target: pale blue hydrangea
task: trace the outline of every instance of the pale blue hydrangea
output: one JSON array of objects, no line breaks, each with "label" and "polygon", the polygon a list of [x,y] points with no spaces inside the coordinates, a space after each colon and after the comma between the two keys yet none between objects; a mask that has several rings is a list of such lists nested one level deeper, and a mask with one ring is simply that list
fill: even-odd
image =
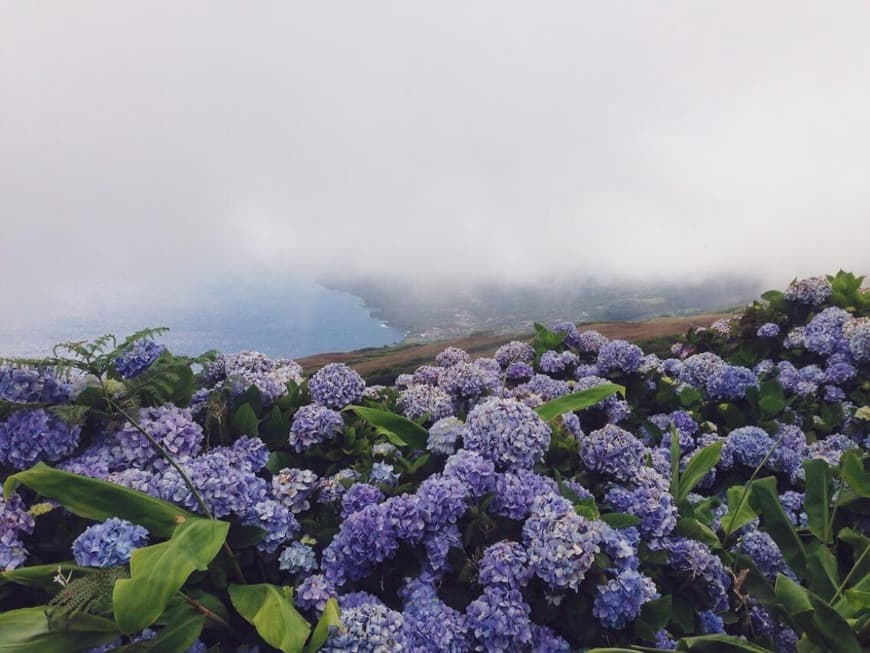
[{"label": "pale blue hydrangea", "polygon": [[349,488],[343,495],[342,500],[341,517],[343,519],[353,513],[357,512],[370,505],[375,505],[381,502],[385,498],[383,493],[377,486],[366,483],[356,483]]},{"label": "pale blue hydrangea", "polygon": [[0,368],[0,399],[18,403],[47,403],[52,404],[63,403],[70,399],[73,389],[70,380],[58,377],[54,369],[50,367],[35,367],[1,363]]},{"label": "pale blue hydrangea", "polygon": [[508,369],[512,363],[523,363],[530,364],[534,358],[534,349],[527,342],[513,341],[499,347],[495,353],[495,358],[502,369]]},{"label": "pale blue hydrangea", "polygon": [[477,499],[492,491],[495,486],[496,476],[495,465],[492,461],[475,452],[461,449],[446,460],[443,475],[448,478],[456,478],[464,484],[466,491],[472,498]]},{"label": "pale blue hydrangea", "polygon": [[401,653],[408,651],[407,640],[403,631],[404,623],[402,614],[377,603],[367,603],[342,611],[341,618],[344,629],[330,633],[329,637],[320,650],[324,653]]},{"label": "pale blue hydrangea", "polygon": [[615,372],[632,373],[638,371],[643,354],[642,348],[622,340],[612,340],[603,345],[598,352],[596,364],[601,373]]},{"label": "pale blue hydrangea", "polygon": [[737,550],[743,553],[752,559],[758,569],[770,583],[775,582],[777,575],[781,573],[796,581],[798,579],[786,562],[779,548],[770,536],[766,532],[758,530],[752,530],[743,535],[738,543]]},{"label": "pale blue hydrangea", "polygon": [[300,513],[310,508],[310,499],[319,486],[319,478],[315,473],[309,470],[284,468],[273,476],[271,486],[273,496],[294,513]]},{"label": "pale blue hydrangea", "polygon": [[650,467],[641,467],[627,485],[612,485],[605,496],[605,501],[613,506],[618,511],[633,514],[642,521],[636,526],[647,541],[655,543],[670,533],[676,525],[677,517],[677,510],[670,492],[667,479]]},{"label": "pale blue hydrangea", "polygon": [[527,585],[533,574],[525,549],[520,543],[502,539],[486,548],[480,561],[478,571],[478,582],[485,587],[492,587],[499,586],[508,589],[520,589]]},{"label": "pale blue hydrangea", "polygon": [[745,397],[748,388],[757,388],[759,384],[756,375],[749,369],[744,367],[731,365],[722,365],[708,377],[705,388],[708,396],[714,400],[737,400]]},{"label": "pale blue hydrangea", "polygon": [[318,370],[309,381],[309,392],[313,401],[328,407],[339,410],[350,404],[358,402],[362,396],[365,386],[365,382],[357,372],[342,363],[331,363]]},{"label": "pale blue hydrangea", "polygon": [[400,473],[394,471],[394,466],[390,464],[381,462],[374,462],[369,477],[369,482],[380,485],[382,484],[392,487],[396,485],[400,477]]},{"label": "pale blue hydrangea", "polygon": [[436,355],[435,361],[438,366],[446,368],[451,367],[460,363],[467,363],[471,361],[471,358],[468,352],[456,347],[451,346]]},{"label": "pale blue hydrangea", "polygon": [[243,519],[245,525],[257,526],[265,531],[263,538],[257,543],[257,549],[265,553],[271,554],[294,537],[302,528],[291,511],[284,505],[273,499],[266,498],[261,500],[249,507]]},{"label": "pale blue hydrangea", "polygon": [[123,565],[129,562],[133,549],[140,548],[146,546],[148,541],[148,531],[143,527],[121,519],[112,517],[101,523],[89,527],[72,543],[72,552],[77,565],[92,567],[107,567]]},{"label": "pale blue hydrangea", "polygon": [[20,496],[14,493],[6,500],[0,494],[0,571],[9,571],[23,565],[26,560],[28,553],[23,544],[22,536],[31,534],[35,526],[35,519],[28,513]]},{"label": "pale blue hydrangea", "polygon": [[632,622],[639,616],[643,604],[660,596],[652,579],[634,570],[627,570],[620,573],[613,579],[597,588],[597,592],[593,605],[593,614],[604,627],[610,629],[622,629]]},{"label": "pale blue hydrangea", "polygon": [[499,470],[529,468],[543,459],[549,445],[551,434],[549,426],[530,408],[512,399],[493,398],[477,406],[469,413],[463,433],[463,441],[466,449],[474,451],[493,461]]},{"label": "pale blue hydrangea", "polygon": [[467,399],[477,397],[497,387],[500,382],[500,375],[487,368],[471,362],[460,362],[446,369],[439,382],[439,387],[452,398],[461,399]]},{"label": "pale blue hydrangea", "polygon": [[300,542],[294,542],[283,550],[279,557],[279,568],[291,574],[309,573],[315,571],[318,567],[316,556],[314,550],[309,546]]},{"label": "pale blue hydrangea", "polygon": [[523,362],[516,362],[510,364],[507,368],[505,374],[506,380],[512,382],[522,382],[527,381],[533,377],[535,373],[533,368],[530,364]]},{"label": "pale blue hydrangea", "polygon": [[530,647],[532,640],[530,610],[519,591],[506,589],[499,587],[487,587],[479,598],[471,602],[466,609],[466,615],[469,633],[475,642],[475,650],[487,653],[509,653],[526,650]]},{"label": "pale blue hydrangea", "polygon": [[152,365],[167,348],[149,338],[144,338],[136,341],[118,356],[114,360],[115,368],[121,377],[127,379],[138,376]]},{"label": "pale blue hydrangea", "polygon": [[316,404],[309,404],[299,408],[294,416],[289,433],[289,443],[298,454],[312,446],[333,439],[344,430],[344,422],[340,413],[325,406]]},{"label": "pale blue hydrangea", "polygon": [[403,414],[410,419],[417,420],[427,416],[430,421],[436,421],[453,415],[454,409],[450,395],[440,388],[427,385],[411,385],[399,395],[398,405]]},{"label": "pale blue hydrangea", "polygon": [[456,441],[460,436],[465,423],[455,417],[450,416],[442,418],[435,422],[429,429],[429,435],[427,443],[427,449],[435,454],[448,455],[452,454],[456,448]]},{"label": "pale blue hydrangea", "polygon": [[424,365],[417,368],[413,374],[413,380],[414,384],[424,385],[437,386],[444,371],[444,369],[440,367],[432,365]]},{"label": "pale blue hydrangea", "polygon": [[775,323],[768,322],[763,324],[757,329],[756,336],[762,338],[773,338],[779,336],[780,332],[780,327]]},{"label": "pale blue hydrangea", "polygon": [[699,541],[681,537],[664,540],[664,550],[668,552],[669,558],[668,566],[673,570],[685,574],[690,583],[707,598],[707,604],[701,607],[719,612],[728,609],[728,590],[731,584],[729,576],[720,559],[710,551],[708,546]]},{"label": "pale blue hydrangea", "polygon": [[593,431],[580,441],[579,457],[586,469],[618,479],[625,480],[632,478],[640,467],[646,452],[644,445],[630,433],[611,423],[600,429]]},{"label": "pale blue hydrangea", "polygon": [[824,303],[830,297],[832,290],[830,282],[823,277],[812,277],[804,279],[792,281],[789,285],[785,292],[785,298],[790,301],[811,306],[818,306]]},{"label": "pale blue hydrangea", "polygon": [[829,355],[839,352],[845,352],[849,351],[849,345],[843,333],[843,328],[851,319],[851,315],[846,311],[837,307],[829,307],[820,312],[807,324],[805,333],[806,349],[821,355]]},{"label": "pale blue hydrangea", "polygon": [[597,354],[601,349],[609,341],[607,337],[595,330],[586,330],[579,334],[578,342],[576,346],[581,351],[593,354]]},{"label": "pale blue hydrangea", "polygon": [[325,609],[327,601],[331,598],[337,598],[337,593],[335,587],[323,574],[313,574],[305,578],[297,588],[294,597],[295,605],[302,610],[311,611],[319,615]]}]

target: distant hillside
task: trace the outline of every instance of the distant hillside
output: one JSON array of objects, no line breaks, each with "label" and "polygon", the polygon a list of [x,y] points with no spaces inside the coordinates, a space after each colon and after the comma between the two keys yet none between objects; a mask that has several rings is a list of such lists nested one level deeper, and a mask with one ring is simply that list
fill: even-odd
[{"label": "distant hillside", "polygon": [[[344,353],[325,353],[297,359],[308,375],[326,364],[338,362],[344,363],[355,369],[371,384],[391,384],[399,374],[412,371],[420,365],[432,362],[437,354],[449,345],[459,347],[478,357],[491,356],[498,347],[512,340],[527,340],[533,336],[529,333],[497,334],[483,332],[464,337],[423,344],[407,344],[378,348],[370,348]],[[611,338],[618,338],[641,344],[647,352],[665,353],[671,339],[684,333],[692,326],[708,326],[716,320],[732,314],[720,312],[677,317],[657,318],[640,322],[599,322],[580,325],[582,330],[594,329]]]}]

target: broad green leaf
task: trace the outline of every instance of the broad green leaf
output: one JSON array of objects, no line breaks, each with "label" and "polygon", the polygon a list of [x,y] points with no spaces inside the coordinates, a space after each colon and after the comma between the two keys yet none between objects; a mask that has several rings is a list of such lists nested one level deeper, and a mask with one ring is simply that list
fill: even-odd
[{"label": "broad green leaf", "polygon": [[230,585],[229,592],[232,603],[241,616],[253,625],[264,641],[285,653],[301,653],[312,627],[295,608],[285,589],[269,584],[256,584],[254,585]]},{"label": "broad green leaf", "polygon": [[703,400],[701,393],[695,388],[691,386],[686,386],[679,392],[679,399],[682,406],[687,409],[690,409],[702,406]]},{"label": "broad green leaf", "polygon": [[850,589],[845,591],[845,595],[848,602],[857,610],[870,610],[870,592]]},{"label": "broad green leaf", "polygon": [[233,414],[231,420],[231,429],[234,436],[238,436],[247,435],[251,437],[257,437],[259,433],[259,421],[253,408],[249,403],[243,403]]},{"label": "broad green leaf", "polygon": [[667,625],[671,619],[671,595],[666,596],[646,602],[642,605],[640,614],[638,619],[635,623],[635,634],[642,639],[650,641],[654,641],[656,633]]},{"label": "broad green leaf", "polygon": [[840,583],[837,565],[837,560],[833,553],[825,546],[819,545],[807,555],[808,584],[811,590],[827,601],[832,599]]},{"label": "broad green leaf", "polygon": [[143,493],[100,480],[51,468],[43,463],[38,463],[31,468],[9,476],[4,483],[4,492],[7,499],[18,485],[23,484],[44,497],[55,499],[69,511],[81,517],[98,521],[103,521],[110,517],[122,518],[145,527],[151,534],[160,537],[169,537],[179,523],[196,518],[194,514],[172,504]]},{"label": "broad green leaf", "polygon": [[305,648],[305,653],[316,653],[328,639],[330,627],[342,628],[343,625],[340,619],[339,607],[336,599],[330,598],[327,602],[325,608],[316,625],[309,641]]},{"label": "broad green leaf", "polygon": [[413,450],[425,450],[428,440],[428,432],[425,428],[402,416],[391,412],[378,409],[358,406],[348,406],[342,412],[353,412],[373,426],[379,434],[384,435],[393,445],[403,448],[407,447]]},{"label": "broad green leaf", "polygon": [[76,578],[93,573],[96,569],[87,567],[81,567],[72,562],[58,563],[21,568],[0,572],[0,586],[9,583],[41,589],[53,594],[57,592],[61,587],[54,579],[59,573],[63,573],[65,578],[72,572],[72,578]]},{"label": "broad green leaf", "polygon": [[817,596],[784,575],[780,574],[777,578],[775,586],[777,602],[785,609],[796,629],[807,634],[810,640],[817,645],[823,645],[824,649],[833,653],[861,653],[862,648],[854,633],[845,620],[831,607]]},{"label": "broad green leaf", "polygon": [[599,519],[613,528],[618,529],[626,528],[637,525],[641,520],[637,516],[626,513],[616,512],[599,515]]},{"label": "broad green leaf", "polygon": [[813,611],[813,607],[809,599],[807,590],[798,583],[781,574],[777,576],[775,587],[775,595],[778,603],[792,619]]},{"label": "broad green leaf", "polygon": [[771,653],[769,649],[764,648],[737,637],[720,634],[683,638],[679,642],[677,651],[697,651],[703,653]]},{"label": "broad green leaf", "polygon": [[697,520],[692,518],[683,518],[678,520],[675,530],[677,534],[686,537],[697,540],[714,549],[718,549],[721,545],[718,537],[711,529]]},{"label": "broad green leaf", "polygon": [[[848,585],[852,590],[863,592],[870,592],[870,555],[868,555],[868,547],[870,547],[870,539],[854,530],[849,528],[844,528],[838,534],[838,539],[850,545],[852,549],[853,568],[848,571],[849,580]],[[834,608],[842,615],[847,618],[857,615],[844,597],[840,597],[834,604]]]},{"label": "broad green leaf", "polygon": [[719,462],[723,443],[721,440],[706,447],[691,458],[679,479],[677,500],[679,501],[687,497],[694,488],[704,477]]},{"label": "broad green leaf", "polygon": [[0,653],[74,653],[112,642],[120,636],[115,624],[111,620],[88,614],[80,614],[70,620],[67,629],[62,631],[50,631],[47,617],[45,613],[47,605],[13,610],[0,613]]},{"label": "broad green leaf", "polygon": [[778,498],[775,476],[753,481],[751,501],[753,505],[764,517],[764,529],[775,541],[789,565],[801,578],[807,576],[806,552],[793,526],[783,510]]},{"label": "broad green leaf", "polygon": [[757,514],[752,507],[751,503],[752,487],[736,486],[728,487],[727,496],[728,511],[721,520],[721,528],[724,534],[727,536],[736,531],[757,517]]},{"label": "broad green leaf", "polygon": [[121,631],[126,634],[140,630],[152,624],[163,612],[169,600],[183,585],[194,570],[204,571],[220,550],[228,533],[229,524],[216,520],[195,519],[182,523],[167,542],[133,550],[130,564],[131,578],[117,581],[114,587],[113,600],[115,619]]},{"label": "broad green leaf", "polygon": [[781,386],[778,381],[774,379],[762,381],[759,390],[759,398],[758,405],[761,411],[763,419],[771,419],[775,417],[785,408],[786,404],[785,395]]},{"label": "broad green leaf", "polygon": [[822,459],[810,459],[803,462],[806,478],[806,488],[804,508],[807,514],[809,530],[824,544],[828,544],[832,535],[828,532],[830,525],[830,511],[833,492],[833,477],[831,467]]},{"label": "broad green leaf", "polygon": [[856,494],[863,498],[870,498],[870,474],[865,472],[863,462],[856,450],[850,450],[843,455],[840,462],[840,473],[843,479]]},{"label": "broad green leaf", "polygon": [[588,389],[563,396],[544,403],[537,407],[535,411],[543,420],[548,422],[566,413],[585,409],[595,405],[604,399],[618,392],[625,397],[625,386],[609,383],[603,383]]},{"label": "broad green leaf", "polygon": [[168,651],[185,651],[190,648],[199,637],[205,624],[206,617],[193,607],[185,603],[173,610],[166,623],[154,638],[130,644],[116,649],[115,653],[162,653]]}]

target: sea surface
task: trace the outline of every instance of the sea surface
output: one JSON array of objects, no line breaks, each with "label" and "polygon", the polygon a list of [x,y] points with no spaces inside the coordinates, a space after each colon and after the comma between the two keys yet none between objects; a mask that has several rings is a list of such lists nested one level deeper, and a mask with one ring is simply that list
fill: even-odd
[{"label": "sea surface", "polygon": [[47,356],[55,343],[94,338],[108,332],[122,338],[140,329],[163,326],[171,330],[158,339],[177,354],[196,355],[212,349],[227,352],[257,350],[271,357],[300,357],[317,353],[347,351],[369,347],[381,347],[401,341],[406,333],[373,317],[361,298],[346,292],[326,288],[314,282],[299,281],[265,284],[226,284],[204,289],[194,297],[163,299],[152,298],[133,303],[111,302],[23,324],[7,323],[0,314],[0,356]]}]

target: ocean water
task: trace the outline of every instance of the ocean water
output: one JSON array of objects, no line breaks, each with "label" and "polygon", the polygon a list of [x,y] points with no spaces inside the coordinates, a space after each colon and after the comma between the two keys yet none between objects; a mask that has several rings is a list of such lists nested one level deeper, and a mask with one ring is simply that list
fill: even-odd
[{"label": "ocean water", "polygon": [[177,354],[196,355],[212,349],[227,352],[255,349],[272,357],[300,357],[317,353],[347,351],[368,347],[381,347],[401,341],[406,334],[372,317],[362,299],[349,293],[328,289],[310,280],[264,284],[248,283],[226,284],[203,289],[194,297],[164,299],[149,298],[135,303],[105,303],[60,316],[24,324],[5,324],[0,315],[0,356],[47,356],[55,343],[89,339],[109,332],[121,338],[143,328],[163,326],[171,329],[159,339]]}]

